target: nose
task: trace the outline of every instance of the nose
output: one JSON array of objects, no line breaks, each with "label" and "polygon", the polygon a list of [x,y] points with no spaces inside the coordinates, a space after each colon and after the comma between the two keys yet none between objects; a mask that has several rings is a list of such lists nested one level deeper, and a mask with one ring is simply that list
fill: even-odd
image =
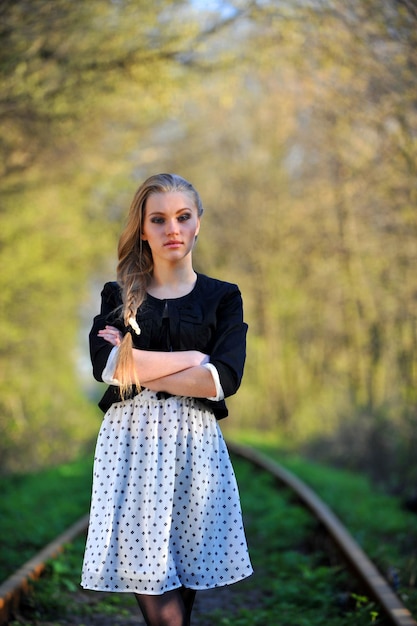
[{"label": "nose", "polygon": [[178,221],[174,218],[166,220],[166,232],[168,235],[173,234],[178,232]]}]

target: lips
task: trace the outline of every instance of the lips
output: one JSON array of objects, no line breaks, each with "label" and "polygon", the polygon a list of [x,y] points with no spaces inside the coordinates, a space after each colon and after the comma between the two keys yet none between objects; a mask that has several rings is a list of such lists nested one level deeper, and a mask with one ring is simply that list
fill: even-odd
[{"label": "lips", "polygon": [[182,245],[182,241],[176,240],[170,240],[164,244],[164,247],[177,247],[181,245]]}]

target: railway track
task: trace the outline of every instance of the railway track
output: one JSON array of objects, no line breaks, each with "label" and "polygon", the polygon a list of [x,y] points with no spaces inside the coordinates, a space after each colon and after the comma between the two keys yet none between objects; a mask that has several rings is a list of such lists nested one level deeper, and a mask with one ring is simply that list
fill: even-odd
[{"label": "railway track", "polygon": [[76,537],[87,530],[89,515],[85,515],[60,535],[20,568],[10,577],[0,585],[0,626],[7,624],[11,615],[18,609],[22,596],[28,592],[31,581],[35,580],[40,577],[44,570],[47,561],[55,557],[63,551],[65,546],[70,543]]},{"label": "railway track", "polygon": [[[249,462],[258,468],[271,474],[276,481],[290,489],[301,503],[310,511],[330,537],[371,598],[380,606],[381,611],[392,626],[417,626],[417,622],[392,589],[388,583],[328,506],[316,495],[314,491],[290,472],[269,458],[250,447],[228,442],[228,446],[232,454]],[[0,626],[7,624],[11,616],[18,608],[21,599],[30,586],[31,581],[39,577],[45,569],[46,562],[58,554],[78,535],[86,531],[88,520],[88,514],[73,525],[65,532],[52,542],[8,579],[0,585]]]},{"label": "railway track", "polygon": [[293,474],[267,457],[248,447],[229,442],[229,448],[232,453],[249,461],[254,465],[270,473],[281,483],[290,488],[323,526],[355,573],[366,588],[369,594],[381,607],[392,626],[417,626],[417,623],[409,611],[403,604],[377,569],[333,512],[329,508],[315,493],[315,492]]}]

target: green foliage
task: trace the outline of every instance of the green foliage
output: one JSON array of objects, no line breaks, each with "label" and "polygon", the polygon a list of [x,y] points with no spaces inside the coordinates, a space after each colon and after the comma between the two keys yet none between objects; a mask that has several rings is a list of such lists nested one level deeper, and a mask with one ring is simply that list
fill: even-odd
[{"label": "green foliage", "polygon": [[[375,475],[379,474],[388,488],[415,490],[416,340],[416,305],[415,242],[417,233],[416,190],[417,144],[415,140],[416,108],[412,101],[416,86],[415,58],[416,16],[391,2],[381,3],[357,1],[346,7],[339,2],[335,12],[318,3],[306,7],[264,3],[245,41],[246,62],[222,76],[212,76],[203,95],[195,94],[186,127],[195,147],[193,163],[181,153],[173,154],[171,169],[181,170],[198,184],[208,207],[198,246],[199,264],[224,278],[236,280],[242,288],[249,327],[246,376],[233,407],[230,431],[257,426],[269,433],[279,430],[289,439],[303,445],[315,439],[317,456],[333,448],[333,456]],[[377,438],[381,452],[369,468],[369,450]],[[241,51],[242,33],[237,30],[229,43]],[[208,137],[200,120],[213,129]]]},{"label": "green foliage", "polygon": [[181,72],[183,55],[202,29],[184,10],[184,1],[151,3],[136,0],[113,3],[102,0],[79,4],[60,0],[52,4],[44,0],[6,0],[1,6],[0,113],[4,130],[0,144],[1,169],[0,298],[0,340],[0,473],[33,469],[73,457],[90,441],[97,428],[96,414],[84,398],[77,369],[87,352],[87,327],[82,327],[83,338],[80,343],[81,312],[89,297],[88,290],[98,268],[103,268],[116,245],[116,236],[121,226],[121,213],[114,199],[129,183],[134,160],[132,154],[148,127],[163,115]]},{"label": "green foliage", "polygon": [[256,424],[267,432],[280,430],[289,441],[304,445],[314,440],[317,457],[329,450],[351,467],[364,468],[371,442],[377,437],[384,454],[373,459],[372,476],[385,469],[383,480],[387,489],[413,491],[416,477],[415,446],[416,374],[417,370],[415,240],[417,234],[416,199],[416,17],[409,3],[356,0],[348,5],[337,1],[333,10],[324,3],[230,2],[228,15],[184,1],[96,0],[86,3],[7,0],[1,6],[0,113],[4,129],[0,146],[1,162],[0,304],[3,313],[0,322],[0,472],[35,467],[76,453],[93,436],[97,421],[79,390],[82,382],[75,373],[80,353],[85,357],[87,326],[98,305],[92,296],[96,281],[113,278],[116,238],[137,182],[156,170],[177,170],[197,184],[207,208],[196,252],[197,269],[240,283],[249,324],[247,372],[237,398],[230,401],[236,431]]}]

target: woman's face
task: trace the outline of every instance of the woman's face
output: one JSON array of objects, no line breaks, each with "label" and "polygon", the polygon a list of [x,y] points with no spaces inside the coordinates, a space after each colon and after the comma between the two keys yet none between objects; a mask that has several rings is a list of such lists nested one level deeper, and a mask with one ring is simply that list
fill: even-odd
[{"label": "woman's face", "polygon": [[152,253],[154,263],[161,261],[176,263],[188,256],[191,252],[200,228],[200,220],[192,196],[182,192],[166,192],[164,193],[156,193],[149,196],[146,201],[142,234],[142,239],[148,242]]}]

